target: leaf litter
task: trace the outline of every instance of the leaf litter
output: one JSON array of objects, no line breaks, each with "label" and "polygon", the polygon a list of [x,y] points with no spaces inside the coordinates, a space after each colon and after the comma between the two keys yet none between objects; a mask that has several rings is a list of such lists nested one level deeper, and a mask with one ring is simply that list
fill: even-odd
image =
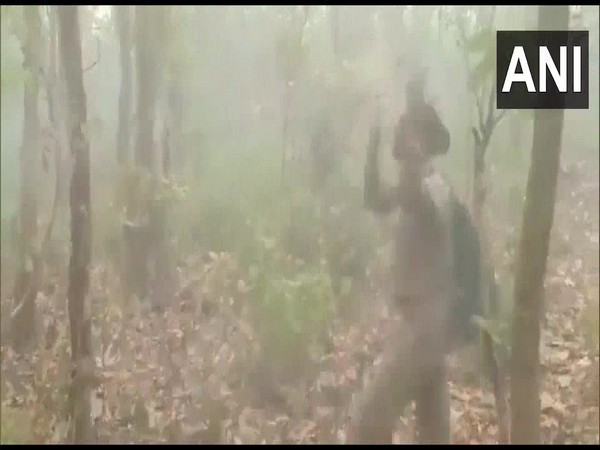
[{"label": "leaf litter", "polygon": [[[99,384],[91,396],[92,415],[100,443],[343,443],[345,439],[352,396],[359,392],[372,367],[381,364],[381,351],[391,319],[381,310],[361,324],[335,323],[330,332],[333,347],[317,359],[314,368],[303,377],[288,382],[264,375],[264,363],[247,304],[252,285],[236,268],[234,255],[212,252],[205,259],[191,258],[180,267],[182,286],[172,307],[159,314],[150,312],[129,314],[112,299],[118,298],[118,276],[108,267],[97,266],[92,273],[90,298],[107,298],[94,318],[96,367]],[[541,396],[542,440],[546,443],[598,443],[598,349],[590,349],[581,334],[582,311],[590,289],[590,280],[597,285],[598,214],[586,213],[597,201],[597,192],[574,188],[561,180],[547,276],[546,318],[542,342],[543,383]],[[58,311],[53,295],[39,294],[38,303],[43,325],[41,350],[22,358],[7,347],[1,347],[2,372],[1,389],[2,408],[29,412],[33,442],[55,443],[66,442],[69,424],[66,420],[70,349],[66,311]],[[496,443],[498,433],[491,389],[467,383],[456,373],[450,377],[452,443]],[[411,442],[414,438],[413,407],[399,419],[393,442]],[[556,242],[571,248],[566,253]],[[561,230],[570,230],[558,239]]]}]

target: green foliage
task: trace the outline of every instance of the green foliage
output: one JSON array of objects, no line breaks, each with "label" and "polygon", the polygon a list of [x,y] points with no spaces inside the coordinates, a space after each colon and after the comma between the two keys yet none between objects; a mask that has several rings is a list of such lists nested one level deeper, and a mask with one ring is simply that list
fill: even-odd
[{"label": "green foliage", "polygon": [[321,254],[320,242],[321,236],[320,220],[317,201],[306,191],[299,190],[293,194],[292,200],[282,205],[281,229],[277,231],[284,250],[290,255],[307,263],[316,264],[319,262]]},{"label": "green foliage", "polygon": [[1,419],[0,426],[0,443],[5,444],[28,444],[33,443],[33,432],[31,428],[31,424],[30,409],[14,408],[3,406],[0,415]]},{"label": "green foliage", "polygon": [[495,75],[496,59],[495,30],[491,27],[482,27],[466,38],[462,45],[469,58],[474,58],[476,62],[473,65],[469,75],[469,84],[474,92],[478,92],[485,86],[492,82]]},{"label": "green foliage", "polygon": [[186,186],[178,183],[174,180],[167,180],[163,179],[158,182],[155,188],[154,197],[154,201],[156,205],[172,205],[177,202],[185,200],[190,189]]},{"label": "green foliage", "polygon": [[278,147],[266,143],[245,156],[237,149],[221,148],[217,151],[206,151],[202,164],[202,174],[195,176],[187,198],[181,206],[175,208],[174,224],[188,224],[187,238],[204,250],[233,252],[242,268],[249,272],[252,289],[252,311],[267,356],[283,371],[292,364],[307,360],[310,346],[316,343],[325,331],[334,305],[330,279],[326,267],[321,264],[322,254],[319,242],[321,230],[316,200],[307,191],[296,187],[292,176],[286,189],[279,186]]},{"label": "green foliage", "polygon": [[484,25],[478,24],[477,16],[482,12],[477,10],[466,7],[462,8],[456,8],[452,11],[448,13],[447,26],[452,29],[457,37],[457,42],[458,46],[463,53],[463,57],[469,71],[468,78],[469,76],[468,84],[471,91],[476,94],[478,93],[494,79],[496,62],[496,47],[495,43],[496,31],[493,25],[488,24]]},{"label": "green foliage", "polygon": [[297,369],[307,362],[310,355],[311,347],[318,343],[326,331],[333,311],[334,298],[330,279],[325,267],[317,265],[309,265],[291,261],[285,254],[276,240],[263,238],[258,263],[250,268],[250,279],[253,286],[253,297],[256,318],[265,354],[281,369]]},{"label": "green foliage", "polygon": [[355,283],[364,281],[367,267],[380,243],[375,228],[364,211],[359,210],[356,204],[345,204],[331,210],[327,220],[326,229],[324,237],[324,250],[329,271],[333,279],[335,291],[347,295]]},{"label": "green foliage", "polygon": [[188,252],[190,248],[199,248],[203,250],[234,252],[243,266],[247,267],[256,257],[257,238],[256,229],[263,226],[264,222],[273,222],[274,214],[278,213],[275,200],[283,197],[272,185],[273,181],[278,179],[277,159],[274,155],[278,149],[269,145],[264,151],[255,151],[252,156],[240,155],[237,149],[221,146],[213,150],[202,150],[203,157],[194,165],[195,171],[185,182],[186,190],[185,198],[172,208],[172,223],[182,251]]},{"label": "green foliage", "polygon": [[189,181],[189,191],[182,203],[174,208],[172,219],[182,252],[189,253],[194,246],[206,251],[233,253],[242,270],[248,271],[252,288],[252,311],[265,351],[283,371],[294,363],[306,362],[312,347],[320,342],[326,331],[336,305],[333,284],[337,285],[337,294],[346,294],[353,289],[356,280],[364,276],[369,259],[375,247],[376,228],[369,223],[362,209],[362,189],[352,186],[340,167],[332,177],[324,198],[315,197],[306,187],[302,171],[290,172],[284,186],[280,185],[279,148],[266,139],[252,148],[239,149],[222,146],[202,150],[202,161],[198,161],[197,171]]},{"label": "green foliage", "polygon": [[188,220],[192,219],[188,237],[203,250],[233,252],[237,254],[242,265],[246,265],[253,258],[255,234],[244,209],[242,205],[236,203],[231,199],[214,194],[201,196]]},{"label": "green foliage", "polygon": [[95,259],[100,260],[107,259],[118,265],[122,246],[122,231],[123,217],[122,212],[112,206],[99,201],[92,216],[94,237],[92,242],[93,246],[93,254]]},{"label": "green foliage", "polygon": [[165,205],[170,206],[182,202],[188,194],[189,188],[185,185],[173,180],[160,179],[145,169],[132,165],[119,168],[117,187],[114,204],[117,211],[122,211],[129,210],[128,216],[135,219],[137,214],[148,211],[151,206],[159,207]]}]

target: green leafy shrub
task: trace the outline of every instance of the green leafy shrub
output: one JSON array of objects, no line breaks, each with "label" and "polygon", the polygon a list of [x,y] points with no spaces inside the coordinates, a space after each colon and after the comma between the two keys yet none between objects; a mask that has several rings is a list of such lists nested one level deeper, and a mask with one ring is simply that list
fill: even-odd
[{"label": "green leafy shrub", "polygon": [[250,278],[253,286],[254,314],[265,354],[282,370],[298,370],[309,360],[312,347],[319,344],[328,327],[333,312],[334,296],[329,275],[324,267],[317,265],[307,265],[300,262],[293,262],[282,253],[277,241],[270,239],[262,239],[262,256],[256,265],[250,269]]},{"label": "green leafy shrub", "polygon": [[24,444],[33,443],[33,433],[31,427],[31,413],[29,409],[13,408],[6,406],[2,406],[2,410],[0,414],[1,419],[0,426],[0,442],[3,444]]},{"label": "green leafy shrub", "polygon": [[311,264],[318,264],[321,257],[321,226],[317,202],[308,192],[299,189],[292,197],[291,201],[283,203],[282,215],[279,224],[280,229],[276,231],[279,234],[284,251],[291,256],[300,259],[306,263]]}]

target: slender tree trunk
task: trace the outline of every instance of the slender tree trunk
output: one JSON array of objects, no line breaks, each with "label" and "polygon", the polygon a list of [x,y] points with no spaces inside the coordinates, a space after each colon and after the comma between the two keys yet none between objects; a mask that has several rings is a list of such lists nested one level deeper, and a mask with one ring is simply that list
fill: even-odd
[{"label": "slender tree trunk", "polygon": [[69,117],[66,101],[67,96],[66,91],[64,67],[62,63],[62,57],[60,47],[56,42],[59,30],[56,24],[58,13],[60,6],[50,6],[50,23],[52,32],[51,39],[55,41],[55,53],[52,57],[56,63],[52,73],[53,80],[52,85],[52,93],[53,111],[56,131],[61,155],[57,156],[60,160],[60,165],[59,174],[60,180],[57,203],[59,207],[68,208],[68,184],[66,181],[72,169],[72,159],[66,150],[69,145],[69,132],[70,124],[68,123]]},{"label": "slender tree trunk", "polygon": [[[304,32],[309,15],[309,6],[303,6],[303,17],[301,21],[299,29],[294,28],[294,33],[291,38],[292,42],[286,42],[286,47],[284,59],[285,63],[285,71],[282,103],[283,109],[282,138],[281,180],[282,186],[285,182],[286,162],[288,156],[287,151],[287,146],[289,139],[290,120],[293,106],[295,86],[302,61],[300,57]],[[294,52],[290,52],[293,48]]]},{"label": "slender tree trunk", "polygon": [[130,155],[129,148],[131,140],[131,128],[132,90],[132,44],[131,21],[132,12],[130,6],[114,6],[113,9],[119,37],[120,51],[121,82],[119,98],[119,119],[117,137],[117,160],[120,165],[127,163]]},{"label": "slender tree trunk", "polygon": [[74,160],[74,167],[70,190],[71,228],[71,238],[72,250],[69,269],[69,282],[68,293],[71,336],[71,353],[73,365],[70,398],[71,428],[71,438],[74,443],[89,443],[94,441],[90,412],[91,379],[93,378],[95,365],[91,345],[91,319],[88,295],[89,283],[89,269],[91,262],[91,243],[90,156],[89,145],[83,132],[83,127],[87,120],[86,97],[83,85],[81,47],[78,12],[78,6],[63,6],[58,11],[61,52],[65,73],[68,101],[72,118],[70,125],[70,145]]},{"label": "slender tree trunk", "polygon": [[340,12],[341,14],[340,6],[330,5],[331,13],[331,26],[332,48],[336,64],[337,65],[341,64],[340,43]]},{"label": "slender tree trunk", "polygon": [[[534,131],[531,163],[529,172],[523,218],[515,284],[515,311],[512,344],[511,379],[511,442],[518,444],[540,444],[540,323],[543,300],[543,287],[550,235],[552,225],[564,119],[564,110],[536,110],[534,117]],[[568,30],[569,11],[568,6],[539,6],[538,29]]]},{"label": "slender tree trunk", "polygon": [[[142,6],[136,8],[135,18],[136,60],[138,80],[137,113],[137,130],[135,152],[136,164],[150,180],[149,198],[140,199],[143,203],[139,214],[135,219],[135,227],[130,230],[136,234],[135,241],[139,243],[137,250],[131,254],[129,272],[134,274],[140,297],[146,297],[150,289],[150,278],[152,274],[152,298],[155,306],[159,306],[169,298],[170,287],[167,242],[166,204],[158,198],[158,190],[162,181],[164,167],[160,167],[170,158],[158,158],[158,149],[154,144],[155,112],[161,78],[160,71],[162,64],[161,34],[164,30],[169,11],[163,8]],[[149,274],[149,265],[153,269],[153,273]]]},{"label": "slender tree trunk", "polygon": [[281,166],[280,173],[282,186],[285,182],[286,162],[288,156],[288,151],[287,146],[288,142],[289,112],[291,100],[290,99],[291,95],[290,90],[292,89],[288,86],[288,82],[286,80],[286,86],[284,87],[283,110],[282,137],[282,149]]},{"label": "slender tree trunk", "polygon": [[[169,205],[164,201],[156,198],[155,193],[155,200],[152,204],[152,212],[150,218],[150,225],[152,233],[152,238],[155,245],[153,259],[154,274],[153,287],[153,303],[155,307],[161,307],[170,301],[175,290],[173,268],[168,236],[168,221]],[[160,144],[160,163],[155,167],[154,174],[156,182],[155,187],[159,188],[162,182],[169,180],[171,168],[171,148],[169,140],[169,133],[166,119],[162,124]],[[162,37],[153,41],[153,60],[154,70],[160,74],[160,69],[166,65],[167,57]],[[172,11],[168,5],[157,9],[153,20],[154,26],[159,34],[164,33],[169,25]],[[168,109],[168,88],[163,77],[159,75],[155,80],[154,90],[167,98],[166,105]],[[179,89],[177,79],[173,79],[172,88]]]},{"label": "slender tree trunk", "polygon": [[40,158],[41,154],[40,123],[38,113],[40,53],[41,38],[39,6],[27,6],[23,8],[26,33],[23,45],[24,61],[23,65],[28,75],[24,87],[24,113],[23,136],[20,158],[20,246],[21,268],[15,288],[15,297],[16,307],[12,314],[13,343],[16,349],[23,350],[25,345],[30,344],[34,337],[35,300],[38,292],[39,265],[38,230],[37,222],[38,216],[37,182],[39,175]]},{"label": "slender tree trunk", "polygon": [[48,118],[51,134],[50,138],[54,143],[55,176],[54,197],[49,221],[46,228],[41,247],[42,257],[46,266],[51,267],[56,266],[58,262],[52,253],[51,237],[60,206],[66,206],[66,186],[65,178],[66,167],[64,159],[64,150],[67,146],[66,132],[64,126],[65,117],[62,105],[64,97],[58,85],[63,83],[63,77],[59,75],[58,48],[57,13],[56,6],[47,6],[49,47],[48,58],[48,69],[46,75],[46,87]]},{"label": "slender tree trunk", "polygon": [[[152,42],[153,37],[151,33],[156,33],[152,20],[156,7],[136,6],[134,16],[134,26],[135,60],[137,80],[135,152],[134,156],[135,164],[142,176],[136,182],[144,184],[153,174],[156,161],[153,135],[154,127],[154,116],[156,100],[155,83],[156,69],[153,65]],[[149,267],[151,248],[153,244],[150,233],[150,203],[153,195],[151,192],[146,199],[134,196],[128,200],[127,211],[128,223],[124,224],[123,235],[126,253],[124,271],[125,289],[127,298],[131,294],[137,295],[140,300],[146,299],[149,291]],[[139,188],[135,191],[141,192]]]},{"label": "slender tree trunk", "polygon": [[138,82],[137,111],[137,130],[135,152],[136,163],[140,168],[144,168],[152,172],[155,164],[155,152],[153,139],[156,99],[156,77],[158,68],[153,63],[152,44],[153,38],[152,33],[156,33],[153,26],[154,7],[137,6],[135,11],[136,43],[136,59]]},{"label": "slender tree trunk", "polygon": [[184,94],[179,79],[175,74],[168,91],[168,101],[170,113],[169,129],[170,133],[169,136],[172,146],[170,154],[172,167],[177,171],[182,170],[185,166],[187,158],[183,138],[184,104]]},{"label": "slender tree trunk", "polygon": [[[484,317],[494,319],[497,315],[497,300],[495,296],[495,273],[492,261],[488,235],[488,223],[484,214],[486,191],[484,183],[485,177],[485,155],[494,128],[491,128],[489,132],[484,130],[482,140],[475,138],[473,181],[473,216],[479,232],[480,240],[481,264],[480,281]],[[510,433],[509,429],[508,408],[506,396],[505,368],[496,358],[492,337],[488,330],[481,330],[481,357],[492,382],[494,391],[496,411],[498,416],[498,444],[508,444]]]},{"label": "slender tree trunk", "polygon": [[[132,23],[133,9],[128,5],[113,6],[113,11],[119,42],[121,78],[118,109],[117,150],[117,163],[121,169],[129,163],[131,154],[132,98],[133,81],[132,76],[132,48],[133,42]],[[125,224],[123,228],[123,239],[124,243],[121,264],[121,278],[127,299],[134,289],[136,269],[135,262],[131,261],[133,245],[130,232],[134,229]],[[133,213],[135,200],[131,194],[134,190],[132,185],[134,181],[130,178],[125,180],[130,194],[125,201],[126,217],[130,224],[133,219]],[[121,171],[118,176],[124,176],[131,172]]]}]

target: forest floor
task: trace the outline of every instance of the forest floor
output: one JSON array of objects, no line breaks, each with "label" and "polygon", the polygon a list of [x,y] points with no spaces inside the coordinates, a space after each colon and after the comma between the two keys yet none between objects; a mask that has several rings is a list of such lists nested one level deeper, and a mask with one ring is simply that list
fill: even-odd
[{"label": "forest floor", "polygon": [[[253,443],[301,442],[344,443],[352,396],[361,390],[366,367],[377,365],[389,318],[377,313],[355,325],[336,323],[331,331],[329,352],[294,379],[274,381],[261,365],[259,343],[245,304],[248,290],[231,254],[212,255],[187,261],[180,269],[181,287],[176,305],[159,314],[141,308],[125,311],[117,304],[118,280],[111,267],[97,266],[92,273],[93,336],[98,374],[92,401],[92,414],[100,442],[164,442],[179,443],[214,442]],[[542,337],[542,439],[544,443],[599,443],[598,343],[590,343],[584,330],[598,334],[599,243],[598,172],[583,164],[561,172],[546,284],[546,311]],[[42,348],[28,358],[17,357],[9,347],[2,347],[2,442],[65,442],[68,425],[64,420],[69,372],[69,338],[63,290],[38,296]],[[464,382],[457,372],[451,376],[451,434],[453,443],[497,443],[497,424],[491,388]],[[407,411],[398,424],[394,442],[414,441],[412,411]],[[490,234],[507,232],[501,223],[496,223]]]}]

